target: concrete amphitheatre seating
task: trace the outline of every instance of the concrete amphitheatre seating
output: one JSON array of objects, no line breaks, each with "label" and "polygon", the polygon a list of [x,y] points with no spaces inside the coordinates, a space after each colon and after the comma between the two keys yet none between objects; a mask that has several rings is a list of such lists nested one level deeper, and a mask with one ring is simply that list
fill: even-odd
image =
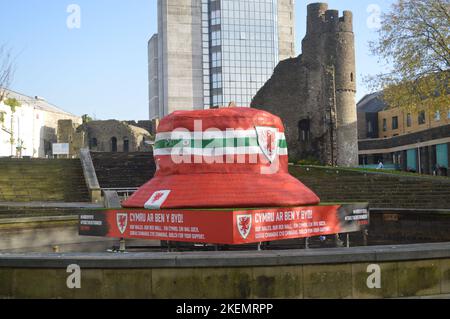
[{"label": "concrete amphitheatre seating", "polygon": [[[369,201],[372,208],[450,209],[450,178],[437,178],[426,176],[409,176],[383,173],[354,171],[345,169],[294,166],[290,168],[291,174],[297,177],[307,186],[316,192],[323,202],[354,201]],[[92,159],[101,188],[115,188],[138,187],[145,183],[153,176],[155,169],[152,153],[91,153]]]},{"label": "concrete amphitheatre seating", "polygon": [[[372,208],[436,209],[450,209],[450,178],[441,177],[437,178],[424,176],[411,176],[383,173],[319,167],[291,166],[290,172],[318,194],[322,202],[357,201],[368,201]],[[0,159],[0,202],[90,202],[89,193],[86,186],[81,165],[79,159],[65,159],[55,160],[35,159],[29,160],[19,159]],[[151,153],[100,153],[92,152],[91,156],[100,187],[105,188],[128,188],[139,187],[150,179],[155,171],[155,164]]]},{"label": "concrete amphitheatre seating", "polygon": [[154,175],[155,169],[155,165],[152,153],[117,153],[95,152],[91,152],[91,156],[99,183],[102,188],[118,188],[139,187],[145,183]]},{"label": "concrete amphitheatre seating", "polygon": [[[292,166],[290,170],[291,174],[297,177],[307,186],[316,192],[323,202],[356,201],[369,201],[372,208],[439,209],[450,209],[450,178],[437,178],[425,176],[409,176],[372,172],[355,171],[344,169]],[[153,176],[155,169],[152,153],[91,153],[92,159],[101,188],[115,188],[138,187],[145,183]]]},{"label": "concrete amphitheatre seating", "polygon": [[0,159],[0,202],[90,202],[89,194],[86,186],[80,161],[76,159],[4,159]]},{"label": "concrete amphitheatre seating", "polygon": [[290,169],[291,174],[298,178],[306,185],[316,192],[323,202],[356,201],[369,201],[371,208],[439,209],[450,209],[450,178],[425,176],[411,176],[392,174],[380,172],[363,172],[343,169],[312,167],[303,167],[295,166]]}]

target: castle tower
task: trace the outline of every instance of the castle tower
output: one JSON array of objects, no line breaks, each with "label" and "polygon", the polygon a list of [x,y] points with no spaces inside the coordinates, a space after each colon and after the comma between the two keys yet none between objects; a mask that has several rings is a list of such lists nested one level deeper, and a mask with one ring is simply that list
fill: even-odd
[{"label": "castle tower", "polygon": [[302,60],[312,65],[310,79],[320,78],[322,86],[317,83],[311,87],[320,87],[320,91],[311,96],[316,99],[318,94],[321,100],[320,111],[325,115],[325,119],[320,119],[315,123],[319,126],[324,123],[323,131],[329,139],[328,143],[322,147],[321,151],[326,154],[325,163],[342,166],[356,166],[358,162],[357,127],[356,100],[355,101],[356,89],[355,51],[352,15],[351,11],[344,11],[340,18],[338,10],[329,10],[327,4],[323,3],[308,4],[307,32],[303,44]]},{"label": "castle tower", "polygon": [[339,20],[335,34],[336,49],[335,74],[336,105],[337,127],[337,162],[343,166],[354,166],[358,165],[357,123],[356,98],[356,77],[355,54],[354,35],[352,25],[352,13],[349,11],[344,11],[343,16]]},{"label": "castle tower", "polygon": [[277,115],[282,119],[286,128],[286,138],[292,160],[304,159],[313,157],[325,165],[352,166],[358,165],[357,117],[355,96],[356,89],[355,51],[352,12],[344,11],[341,17],[338,10],[329,10],[327,3],[314,3],[307,6],[307,31],[302,43],[302,53],[298,58],[285,60],[278,65],[272,77],[259,91],[253,99],[252,107],[264,109]]}]

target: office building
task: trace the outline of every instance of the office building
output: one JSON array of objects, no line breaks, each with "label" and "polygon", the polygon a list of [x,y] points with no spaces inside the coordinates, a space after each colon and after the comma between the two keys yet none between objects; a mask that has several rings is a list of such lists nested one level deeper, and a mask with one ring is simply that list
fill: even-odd
[{"label": "office building", "polygon": [[294,37],[294,0],[158,0],[158,33],[149,40],[149,106],[151,119],[158,119],[176,110],[206,109],[226,105],[232,102],[239,106],[249,106],[253,97],[259,89],[270,77],[279,61],[295,56]]}]

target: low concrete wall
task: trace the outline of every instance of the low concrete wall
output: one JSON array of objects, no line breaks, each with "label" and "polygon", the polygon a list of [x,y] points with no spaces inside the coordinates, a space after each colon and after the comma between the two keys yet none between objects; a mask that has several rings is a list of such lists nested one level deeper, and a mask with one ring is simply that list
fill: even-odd
[{"label": "low concrete wall", "polygon": [[118,241],[110,238],[88,237],[80,237],[78,234],[78,216],[72,217],[55,216],[53,217],[42,217],[7,219],[9,220],[0,219],[0,252],[52,252],[57,249],[61,252],[83,251],[90,252],[106,251],[106,249],[110,248]]},{"label": "low concrete wall", "polygon": [[[377,210],[371,209],[369,232],[369,245],[379,245],[387,243],[391,244],[396,243],[408,244],[417,243],[425,243],[450,241],[450,210],[417,210],[395,209],[387,209]],[[354,232],[351,237],[361,235]],[[357,243],[357,240],[352,241],[352,243]]]},{"label": "low concrete wall", "polygon": [[[390,298],[450,294],[450,243],[394,246],[380,246],[339,249],[244,252],[164,253],[95,254],[0,254],[0,297],[13,298]],[[66,285],[68,275],[66,268],[73,263],[81,267],[81,289],[69,289]],[[380,288],[368,288],[367,281],[378,274],[380,278]],[[370,265],[381,272],[371,273]]]}]

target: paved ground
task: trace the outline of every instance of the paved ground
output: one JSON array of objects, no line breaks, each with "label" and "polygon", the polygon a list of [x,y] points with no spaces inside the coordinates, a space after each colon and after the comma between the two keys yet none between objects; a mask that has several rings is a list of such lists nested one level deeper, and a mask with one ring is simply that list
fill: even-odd
[{"label": "paved ground", "polygon": [[441,294],[443,295],[439,295],[421,296],[412,297],[400,298],[393,298],[396,299],[450,299],[450,294]]},{"label": "paved ground", "polygon": [[75,203],[57,202],[4,202],[0,202],[0,207],[5,207],[38,208],[103,208],[103,205],[99,204],[90,203],[82,202]]}]

